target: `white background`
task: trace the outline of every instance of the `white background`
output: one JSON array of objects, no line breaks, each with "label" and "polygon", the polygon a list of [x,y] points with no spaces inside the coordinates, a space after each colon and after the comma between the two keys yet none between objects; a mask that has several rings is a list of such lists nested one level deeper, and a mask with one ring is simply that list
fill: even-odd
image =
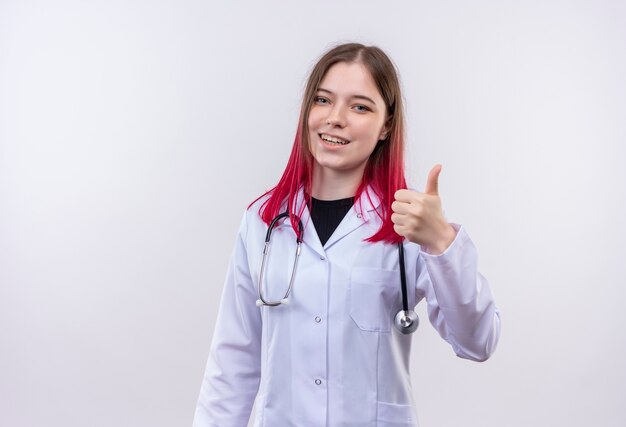
[{"label": "white background", "polygon": [[625,224],[626,210],[626,2],[622,1],[291,1],[0,1],[0,425],[10,427],[190,426],[207,355],[224,275],[241,214],[249,202],[277,181],[291,148],[304,81],[317,56],[337,42],[356,41],[379,45],[391,55],[400,71],[407,106],[410,185],[422,189],[428,171],[438,161],[444,165],[439,188],[449,219],[465,224],[480,250],[480,269],[490,280],[504,319],[501,342],[494,357],[482,365],[457,358],[426,321],[415,337],[412,370],[422,427],[623,426],[626,421],[626,309]]}]

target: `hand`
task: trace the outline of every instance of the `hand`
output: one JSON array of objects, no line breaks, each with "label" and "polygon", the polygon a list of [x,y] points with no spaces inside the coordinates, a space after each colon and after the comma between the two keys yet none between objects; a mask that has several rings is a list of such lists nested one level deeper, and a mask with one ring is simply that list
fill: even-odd
[{"label": "hand", "polygon": [[397,190],[394,196],[395,200],[391,206],[393,213],[391,217],[396,232],[410,241],[418,244],[425,248],[429,253],[437,255],[443,253],[449,246],[456,236],[456,230],[445,220],[441,206],[441,202],[438,192],[438,180],[442,167],[439,163],[433,167],[429,173],[424,193],[405,189]]}]

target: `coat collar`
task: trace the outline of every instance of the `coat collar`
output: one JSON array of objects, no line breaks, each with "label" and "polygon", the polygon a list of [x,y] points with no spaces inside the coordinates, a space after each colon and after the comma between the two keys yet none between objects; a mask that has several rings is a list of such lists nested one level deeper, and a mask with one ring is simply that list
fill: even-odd
[{"label": "coat collar", "polygon": [[[325,256],[327,250],[338,241],[355,230],[367,223],[378,215],[375,211],[380,207],[380,199],[375,193],[371,187],[368,185],[355,202],[350,210],[343,219],[324,246],[322,246],[310,216],[310,212],[305,202],[304,193],[303,188],[300,189],[296,199],[296,213],[302,209],[301,220],[304,227],[303,240],[304,244],[317,253],[320,257]],[[283,223],[289,224],[289,220],[285,219]]]}]

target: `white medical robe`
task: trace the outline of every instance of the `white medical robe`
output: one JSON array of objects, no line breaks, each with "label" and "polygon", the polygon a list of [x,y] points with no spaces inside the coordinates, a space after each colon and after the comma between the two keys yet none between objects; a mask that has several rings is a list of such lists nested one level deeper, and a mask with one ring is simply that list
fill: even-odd
[{"label": "white medical robe", "polygon": [[[397,245],[363,241],[379,229],[381,222],[375,210],[380,202],[370,191],[370,199],[364,191],[323,248],[306,209],[301,219],[305,227],[301,254],[289,304],[276,307],[258,307],[255,303],[258,298],[257,286],[267,225],[258,216],[259,201],[245,212],[227,274],[209,357],[194,418],[194,427],[246,427],[256,397],[255,427],[333,427],[337,426],[380,427],[418,426],[409,373],[411,335],[402,335],[393,327],[393,318],[402,305]],[[413,307],[422,300],[426,301],[430,322],[460,357],[478,361],[486,360],[496,348],[500,329],[499,315],[487,281],[477,272],[477,251],[463,227],[457,226],[457,238],[443,254],[436,256],[420,251],[420,245],[404,242],[409,301]],[[288,286],[296,248],[295,233],[286,219],[273,232],[263,297],[275,300],[282,298]]]}]

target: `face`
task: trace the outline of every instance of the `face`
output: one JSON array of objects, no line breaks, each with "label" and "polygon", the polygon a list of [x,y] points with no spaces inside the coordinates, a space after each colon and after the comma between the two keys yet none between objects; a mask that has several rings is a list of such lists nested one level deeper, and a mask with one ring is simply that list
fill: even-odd
[{"label": "face", "polygon": [[315,162],[315,172],[349,175],[354,179],[358,174],[358,180],[362,177],[366,164],[378,141],[385,138],[387,131],[385,124],[387,120],[386,106],[369,71],[362,64],[341,62],[332,66],[324,76],[315,95],[308,118],[309,136],[309,147]]}]

